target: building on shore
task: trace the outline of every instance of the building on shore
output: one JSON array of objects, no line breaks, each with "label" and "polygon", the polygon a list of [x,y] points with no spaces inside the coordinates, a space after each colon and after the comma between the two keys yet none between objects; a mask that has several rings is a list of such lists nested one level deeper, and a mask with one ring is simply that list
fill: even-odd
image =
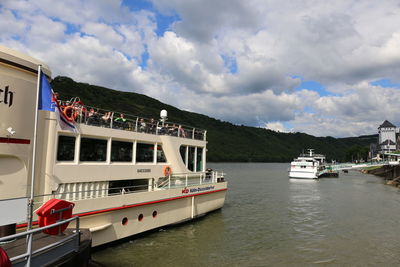
[{"label": "building on shore", "polygon": [[378,128],[378,142],[370,144],[370,148],[369,159],[381,159],[385,153],[391,153],[397,150],[400,150],[400,136],[399,132],[400,128],[397,127],[386,119]]},{"label": "building on shore", "polygon": [[388,152],[389,153],[397,150],[397,139],[396,137],[397,127],[387,120],[385,120],[378,128],[379,140],[378,142],[379,146],[378,148],[380,153],[384,153]]}]

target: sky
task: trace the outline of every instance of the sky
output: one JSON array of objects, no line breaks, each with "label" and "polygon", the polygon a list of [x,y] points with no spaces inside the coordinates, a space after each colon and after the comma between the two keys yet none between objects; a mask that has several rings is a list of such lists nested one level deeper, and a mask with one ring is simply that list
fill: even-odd
[{"label": "sky", "polygon": [[303,132],[317,136],[349,137],[377,133],[378,127],[385,119],[400,127],[400,5],[399,1],[353,0],[304,0],[300,1],[278,0],[125,0],[0,0],[0,44],[21,51],[41,60],[50,66],[54,77],[61,75],[70,77],[76,81],[89,83],[119,90],[144,94],[184,110],[200,113],[239,125],[259,127],[284,132]]}]

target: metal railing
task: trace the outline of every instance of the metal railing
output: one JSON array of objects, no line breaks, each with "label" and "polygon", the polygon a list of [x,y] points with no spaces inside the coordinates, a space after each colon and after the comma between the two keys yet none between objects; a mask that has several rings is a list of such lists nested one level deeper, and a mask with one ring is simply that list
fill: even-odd
[{"label": "metal railing", "polygon": [[210,171],[212,172],[180,173],[172,174],[165,177],[159,178],[157,182],[153,184],[144,184],[131,186],[109,187],[101,189],[83,190],[60,192],[56,191],[50,194],[35,195],[35,204],[44,204],[48,199],[57,198],[71,201],[75,201],[87,199],[91,199],[121,195],[134,194],[132,193],[148,192],[161,189],[177,188],[182,187],[206,184],[221,182],[225,180],[225,173],[221,171]]},{"label": "metal railing", "polygon": [[216,171],[210,171],[212,172],[190,173],[182,173],[172,174],[159,180],[155,187],[158,189],[176,188],[189,186],[216,183],[224,181],[225,173]]},{"label": "metal railing", "polygon": [[[70,242],[74,242],[74,245],[68,250],[63,252],[64,254],[73,251],[78,252],[80,244],[79,218],[80,217],[73,217],[68,219],[56,222],[56,223],[46,226],[7,236],[0,238],[0,242],[4,242],[21,238],[25,237],[27,239],[26,246],[26,252],[22,254],[10,258],[10,260],[13,264],[17,261],[23,259],[22,261],[18,262],[18,264],[27,266],[31,266],[32,261],[35,256],[49,249],[54,248],[61,246]],[[68,235],[60,240],[52,243],[35,250],[32,249],[33,239],[33,235],[47,229],[63,225],[63,224],[67,223],[76,220],[75,227],[75,231],[70,235]]]},{"label": "metal railing", "polygon": [[182,124],[171,122],[166,123],[160,120],[150,119],[136,116],[120,112],[111,111],[81,104],[80,100],[75,99],[70,101],[59,101],[60,105],[63,107],[73,106],[71,116],[75,116],[75,120],[77,123],[101,127],[117,129],[136,132],[160,135],[166,135],[199,140],[206,140],[206,130],[184,125]]},{"label": "metal railing", "polygon": [[389,161],[377,161],[376,162],[372,162],[352,163],[344,163],[332,164],[326,165],[326,169],[331,170],[337,171],[340,170],[345,170],[362,168],[375,167],[387,165],[391,165]]},{"label": "metal railing", "polygon": [[[53,198],[57,198],[70,201],[74,201],[88,199],[92,199],[111,196],[128,194],[142,192],[149,192],[148,185],[137,185],[135,186],[113,187],[101,189],[83,190],[74,191],[58,192],[56,191],[50,194],[35,195],[35,199],[43,199],[41,200],[35,200],[35,204],[44,204],[48,200]],[[91,193],[98,193],[96,194],[89,194]]]}]

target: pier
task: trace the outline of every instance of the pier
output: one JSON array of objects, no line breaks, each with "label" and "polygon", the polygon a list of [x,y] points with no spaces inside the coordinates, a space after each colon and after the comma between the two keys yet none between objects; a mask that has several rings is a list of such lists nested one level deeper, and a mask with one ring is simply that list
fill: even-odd
[{"label": "pier", "polygon": [[394,165],[399,165],[399,161],[392,161],[387,160],[383,161],[372,162],[354,163],[343,163],[326,165],[325,168],[320,170],[319,173],[318,177],[325,176],[333,176],[336,174],[337,174],[337,176],[339,171],[343,171],[355,169],[369,168],[374,167],[378,167]]}]

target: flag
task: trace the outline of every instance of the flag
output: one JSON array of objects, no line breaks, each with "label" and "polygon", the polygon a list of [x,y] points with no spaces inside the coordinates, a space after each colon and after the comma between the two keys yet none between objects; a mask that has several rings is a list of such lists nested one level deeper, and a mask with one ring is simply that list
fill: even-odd
[{"label": "flag", "polygon": [[40,76],[39,98],[38,109],[41,110],[46,110],[54,112],[55,110],[55,104],[53,101],[53,92],[51,87],[46,77],[42,71],[40,71],[41,78]]},{"label": "flag", "polygon": [[57,121],[60,126],[61,130],[68,130],[76,133],[77,129],[74,123],[67,119],[60,105],[58,100],[51,87],[46,77],[42,71],[40,71],[41,78],[40,76],[39,98],[38,109],[41,110],[46,110],[56,112]]}]

